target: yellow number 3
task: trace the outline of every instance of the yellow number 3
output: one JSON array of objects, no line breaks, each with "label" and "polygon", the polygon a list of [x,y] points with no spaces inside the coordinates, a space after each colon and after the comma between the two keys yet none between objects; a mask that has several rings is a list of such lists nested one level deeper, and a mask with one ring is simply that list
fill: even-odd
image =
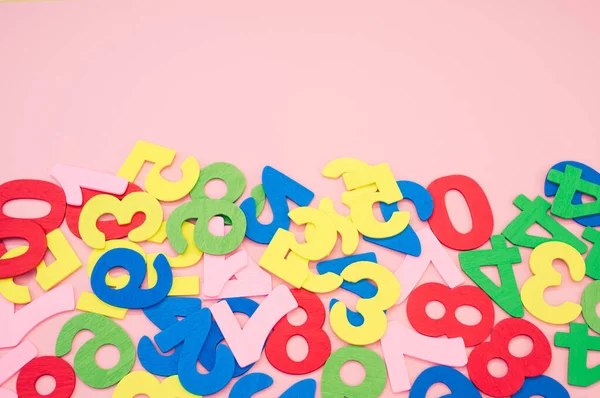
[{"label": "yellow number 3", "polygon": [[364,345],[371,344],[377,341],[384,335],[387,328],[387,319],[384,312],[396,303],[400,295],[400,285],[394,274],[384,267],[376,263],[365,261],[359,261],[350,265],[342,271],[341,276],[345,281],[356,283],[361,280],[370,279],[377,285],[378,291],[376,295],[369,299],[359,299],[356,306],[357,311],[363,316],[364,320],[363,324],[359,326],[354,326],[348,321],[346,304],[340,302],[335,303],[330,311],[330,320],[333,331],[343,340],[353,345]]},{"label": "yellow number 3", "polygon": [[582,311],[582,307],[578,303],[566,302],[558,306],[549,305],[544,299],[543,294],[545,289],[552,286],[560,286],[562,278],[559,272],[554,269],[552,264],[555,259],[561,259],[567,264],[571,278],[576,282],[582,280],[585,275],[585,263],[580,253],[571,246],[562,242],[551,241],[541,244],[532,251],[529,262],[531,270],[534,275],[526,281],[521,290],[521,295],[524,306],[534,317],[551,324],[567,324],[576,319]]},{"label": "yellow number 3", "polygon": [[195,185],[199,177],[200,169],[199,165],[196,159],[192,157],[187,158],[181,163],[182,178],[178,181],[174,182],[164,179],[160,173],[167,167],[172,165],[177,151],[165,147],[142,141],[138,141],[134,148],[125,161],[117,175],[133,182],[141,170],[146,161],[155,163],[145,178],[144,186],[146,191],[160,201],[170,202],[179,200],[189,193]]},{"label": "yellow number 3", "polygon": [[102,249],[106,246],[105,234],[98,230],[96,223],[99,218],[105,214],[110,214],[114,215],[118,223],[122,225],[131,222],[133,215],[138,212],[143,212],[146,218],[143,224],[134,229],[129,232],[128,237],[131,241],[136,242],[144,241],[152,237],[159,229],[163,220],[163,212],[160,203],[152,196],[145,192],[134,192],[129,194],[122,200],[110,195],[103,194],[95,196],[88,201],[83,208],[80,216],[79,225],[80,234],[85,243],[91,247],[97,249]]}]

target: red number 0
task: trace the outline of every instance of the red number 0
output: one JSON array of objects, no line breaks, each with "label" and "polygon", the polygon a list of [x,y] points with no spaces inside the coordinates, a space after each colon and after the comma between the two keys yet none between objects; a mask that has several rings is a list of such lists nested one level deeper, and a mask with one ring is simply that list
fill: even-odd
[{"label": "red number 0", "polygon": [[[479,288],[472,286],[462,286],[452,289],[440,283],[426,283],[415,289],[408,298],[407,307],[407,317],[414,329],[421,334],[433,337],[438,337],[444,335],[450,338],[459,337],[463,338],[465,346],[469,347],[474,346],[484,341],[492,330],[495,318],[493,304],[490,298]],[[476,308],[481,314],[481,319],[477,325],[467,325],[460,322],[456,316],[456,310],[461,306],[470,306]],[[445,306],[445,315],[439,319],[431,319],[426,312],[426,305],[433,301],[439,301]]]},{"label": "red number 0", "polygon": [[[47,238],[41,226],[32,220],[22,219],[6,219],[0,221],[0,240],[7,238],[21,238],[27,241],[29,247],[25,253],[14,258],[0,259],[0,279],[13,277],[24,274],[37,267],[44,257],[47,247]],[[0,250],[5,252],[5,246],[1,245]]]},{"label": "red number 0", "polygon": [[10,201],[20,199],[34,199],[47,202],[52,207],[48,215],[42,217],[28,219],[35,222],[43,229],[46,234],[52,231],[60,226],[65,216],[66,204],[66,198],[63,190],[59,186],[49,182],[40,180],[27,180],[23,179],[10,181],[0,185],[0,220],[15,219],[22,219],[11,217],[5,214],[2,209],[5,204]]},{"label": "red number 0", "polygon": [[[477,346],[470,354],[467,367],[471,380],[480,391],[494,397],[513,396],[522,386],[526,377],[534,377],[543,374],[549,367],[552,355],[549,342],[545,335],[533,324],[522,319],[510,318],[498,323],[492,332],[490,341]],[[508,347],[511,340],[520,335],[524,335],[530,337],[533,343],[532,351],[524,357],[515,357],[509,351]],[[488,370],[488,363],[496,357],[504,360],[507,366],[507,374],[502,377],[494,377]]]},{"label": "red number 0", "polygon": [[[76,382],[75,373],[71,365],[64,360],[53,356],[43,356],[34,359],[23,367],[17,379],[17,383],[16,387],[19,398],[70,398],[74,391]],[[47,375],[53,377],[55,381],[55,387],[52,393],[44,395],[39,393],[36,388],[36,383],[40,377]]]},{"label": "red number 0", "polygon": [[[446,246],[458,250],[470,250],[482,246],[491,236],[493,229],[493,214],[488,200],[484,192],[478,183],[469,177],[462,175],[451,175],[434,180],[427,188],[433,198],[434,209],[429,221],[430,227],[440,242]],[[472,230],[464,234],[457,231],[450,220],[445,199],[446,193],[451,190],[457,190],[462,194],[469,208],[472,221]]]},{"label": "red number 0", "polygon": [[[325,364],[331,352],[331,342],[326,332],[322,330],[325,320],[325,310],[323,304],[316,294],[303,289],[292,289],[291,292],[298,303],[298,307],[303,309],[307,315],[305,323],[299,326],[294,326],[284,317],[276,324],[266,343],[265,349],[266,357],[273,367],[285,373],[297,375],[310,373],[318,369]],[[292,336],[302,336],[308,344],[308,352],[306,358],[301,361],[297,362],[290,358],[287,352],[287,343]]]}]

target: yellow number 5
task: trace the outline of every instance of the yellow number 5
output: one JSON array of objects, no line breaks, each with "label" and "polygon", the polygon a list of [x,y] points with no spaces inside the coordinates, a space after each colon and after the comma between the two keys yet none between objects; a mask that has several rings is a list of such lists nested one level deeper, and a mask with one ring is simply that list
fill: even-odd
[{"label": "yellow number 5", "polygon": [[155,163],[145,178],[144,186],[146,191],[160,201],[170,202],[179,200],[189,193],[195,185],[198,179],[200,171],[199,165],[196,159],[192,157],[187,158],[181,163],[182,178],[176,182],[168,181],[161,176],[162,170],[172,165],[177,151],[165,147],[142,141],[138,141],[119,171],[117,175],[133,182],[141,170],[146,161]]},{"label": "yellow number 5", "polygon": [[378,202],[389,204],[399,201],[403,198],[391,171],[387,164],[381,164],[373,166],[359,160],[348,158],[343,158],[332,161],[323,169],[323,175],[329,178],[338,178],[342,176],[348,192],[343,193],[342,202],[350,207],[350,215],[352,220],[359,232],[366,236],[374,238],[385,238],[398,234],[406,228],[409,222],[409,211],[396,211],[387,222],[379,222],[373,215],[373,205]]},{"label": "yellow number 5", "polygon": [[566,324],[576,319],[582,311],[582,307],[578,303],[566,302],[558,306],[549,305],[544,299],[543,294],[545,289],[552,286],[560,286],[562,278],[559,272],[554,269],[552,265],[554,259],[561,259],[567,264],[571,278],[576,282],[582,280],[585,275],[585,263],[580,253],[571,246],[562,242],[551,241],[541,244],[532,251],[529,262],[531,270],[534,275],[526,281],[521,290],[521,295],[524,306],[534,317],[551,324]]}]

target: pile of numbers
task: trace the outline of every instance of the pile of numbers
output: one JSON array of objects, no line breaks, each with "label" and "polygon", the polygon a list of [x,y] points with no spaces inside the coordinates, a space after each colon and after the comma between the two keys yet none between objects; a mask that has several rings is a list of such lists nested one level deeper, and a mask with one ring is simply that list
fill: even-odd
[{"label": "pile of numbers", "polygon": [[[346,189],[340,201],[349,208],[349,216],[338,215],[329,196],[313,204],[314,192],[282,172],[267,165],[262,172],[262,183],[251,190],[251,197],[239,200],[246,188],[246,177],[235,165],[219,162],[201,168],[192,156],[181,162],[181,180],[168,181],[160,173],[175,162],[175,150],[139,141],[116,175],[64,165],[55,165],[50,174],[59,184],[38,180],[13,180],[0,185],[0,302],[0,349],[12,348],[0,360],[0,385],[17,373],[16,393],[0,386],[0,398],[72,397],[77,382],[98,390],[115,386],[113,397],[187,398],[212,395],[232,384],[229,397],[242,398],[272,387],[273,377],[251,369],[263,354],[275,370],[302,377],[323,367],[320,388],[322,397],[379,397],[389,380],[392,392],[409,392],[411,398],[424,398],[432,385],[443,382],[455,397],[481,397],[482,393],[495,397],[570,397],[565,387],[545,374],[553,358],[549,339],[537,326],[523,319],[526,310],[537,319],[553,325],[569,325],[569,332],[555,332],[553,345],[569,350],[567,384],[587,388],[600,380],[600,366],[587,368],[587,350],[600,351],[600,330],[596,306],[600,300],[600,280],[587,285],[579,303],[565,302],[555,307],[544,300],[544,289],[561,284],[561,275],[552,266],[554,259],[564,260],[574,282],[600,278],[600,210],[600,174],[585,164],[567,160],[551,167],[544,183],[544,197],[517,196],[512,203],[521,211],[498,235],[493,235],[493,213],[483,188],[469,176],[453,175],[438,178],[426,188],[409,180],[396,181],[387,163],[374,165],[347,157],[329,162],[322,171],[324,177],[343,180]],[[40,323],[56,314],[80,310],[63,325],[55,344],[55,356],[38,356],[36,347],[24,337]],[[60,283],[83,266],[60,227],[65,220],[71,233],[93,249],[86,264],[92,290],[75,298],[72,286]],[[444,196],[452,189],[460,192],[468,205],[473,226],[467,234],[457,231],[449,217]],[[124,319],[129,310],[139,310],[162,331],[142,338],[137,343],[112,319]],[[48,215],[38,218],[14,218],[1,211],[6,202],[19,199],[41,200],[52,206]],[[395,274],[377,262],[376,253],[356,253],[361,235],[367,241],[407,256]],[[361,384],[348,386],[340,377],[341,366],[350,361],[361,362],[366,374]],[[280,397],[315,397],[318,381],[305,377],[288,388]],[[355,312],[335,298],[326,309],[318,294],[333,292],[342,288],[359,296]],[[533,249],[529,261],[532,276],[519,289],[512,266],[521,263],[520,247]],[[95,353],[105,344],[118,348],[119,362],[108,370],[96,364]],[[293,336],[303,336],[309,347],[305,358],[298,362],[289,357],[285,346]],[[35,280],[47,293],[32,301],[29,288],[12,280],[36,268]],[[517,336],[528,336],[533,344],[530,354],[520,358],[509,353],[509,342]],[[475,307],[482,317],[476,325],[464,325],[454,314],[460,306]],[[435,363],[411,382],[404,356]],[[385,311],[405,301],[410,327],[388,320]],[[412,201],[419,219],[429,224],[416,232],[410,225],[410,213],[397,208],[401,200]],[[93,333],[69,363],[62,358],[71,351],[75,336],[84,329]],[[170,244],[178,256],[144,252],[140,242]],[[226,195],[216,200],[205,193],[206,184],[217,178],[227,185]],[[330,338],[323,328],[327,310],[332,331],[348,345],[332,352]],[[429,263],[434,265],[445,283],[418,283]],[[203,260],[203,276],[173,276],[172,268],[193,267]],[[39,394],[35,384],[43,375],[55,378],[55,389],[48,395]],[[266,247],[257,264],[244,248],[245,238]],[[488,372],[488,363],[496,358],[506,361],[507,373],[499,378]],[[291,325],[286,315],[298,307],[305,311],[308,319],[300,326]],[[556,219],[571,219],[586,228],[579,238]],[[445,315],[435,320],[426,313],[427,304],[441,301]],[[166,218],[160,203],[179,201],[189,197]],[[21,238],[29,243],[7,251],[2,239]],[[147,162],[153,164],[141,187],[133,182]],[[497,267],[500,285],[486,276],[481,267]],[[302,244],[290,230],[291,222],[305,229]],[[268,224],[257,220],[268,203],[273,218]],[[496,324],[494,302],[510,316]],[[460,251],[458,268],[444,247]],[[329,258],[339,239],[344,257]],[[549,237],[529,233],[535,224],[547,231]],[[242,329],[234,313],[243,313],[250,318]],[[364,346],[380,343],[383,356]],[[108,274],[118,267],[128,271],[118,277]],[[48,265],[43,260],[48,250],[56,260]],[[131,371],[137,358],[145,371]],[[477,286],[464,285],[466,274]],[[466,366],[468,377],[454,368]],[[597,200],[584,202],[583,195],[589,195]],[[581,313],[586,324],[574,322]],[[273,285],[273,275],[285,282]],[[14,303],[26,306],[14,312]],[[260,304],[251,297],[265,297]],[[489,241],[491,249],[479,249]]]}]

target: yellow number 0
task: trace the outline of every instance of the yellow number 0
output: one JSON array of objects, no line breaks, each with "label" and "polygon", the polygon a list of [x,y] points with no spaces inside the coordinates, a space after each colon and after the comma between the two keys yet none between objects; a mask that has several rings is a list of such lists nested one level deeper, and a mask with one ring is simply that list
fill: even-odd
[{"label": "yellow number 0", "polygon": [[581,305],[570,302],[566,302],[558,306],[549,305],[544,299],[543,294],[545,289],[552,286],[560,286],[562,278],[559,272],[554,269],[552,265],[554,259],[562,259],[567,265],[572,279],[576,282],[582,280],[585,275],[585,263],[580,253],[571,246],[562,242],[551,241],[541,244],[532,251],[529,261],[531,270],[534,275],[527,280],[522,287],[521,294],[523,305],[534,317],[551,324],[566,324],[576,319],[582,311]]}]

